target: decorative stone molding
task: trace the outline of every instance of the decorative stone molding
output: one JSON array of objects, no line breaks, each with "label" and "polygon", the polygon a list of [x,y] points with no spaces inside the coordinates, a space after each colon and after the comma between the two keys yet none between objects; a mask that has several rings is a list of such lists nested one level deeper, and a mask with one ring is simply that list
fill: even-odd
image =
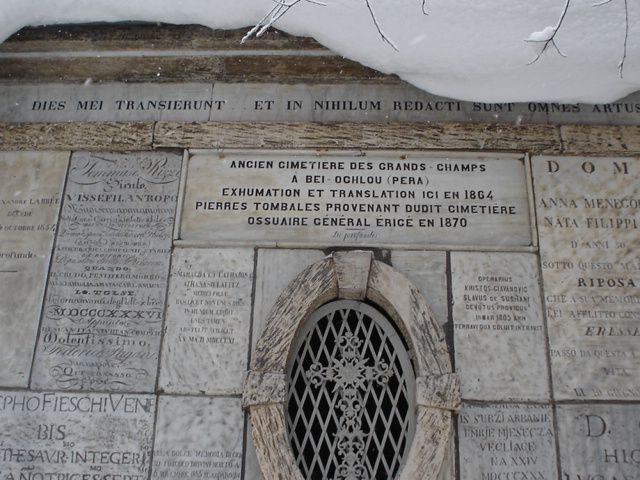
[{"label": "decorative stone molding", "polygon": [[364,300],[366,296],[367,285],[373,256],[371,252],[367,251],[356,251],[352,252],[338,252],[333,255],[334,263],[338,280],[338,292],[339,298],[343,299]]},{"label": "decorative stone molding", "polygon": [[403,335],[413,362],[416,376],[416,421],[414,438],[406,463],[397,477],[401,480],[434,480],[440,471],[452,430],[452,414],[460,405],[459,382],[452,369],[443,331],[434,318],[420,292],[401,274],[387,265],[373,259],[371,252],[350,251],[336,253],[306,268],[290,283],[277,300],[269,315],[264,331],[257,343],[243,397],[243,405],[249,410],[257,456],[265,480],[300,480],[302,477],[297,467],[287,438],[286,423],[286,379],[287,365],[296,336],[300,328],[314,311],[327,302],[341,299],[368,300],[384,310]]},{"label": "decorative stone molding", "polygon": [[454,411],[458,411],[461,404],[460,388],[459,377],[455,374],[445,374],[447,375],[424,377],[420,377],[416,378],[416,403],[421,406],[444,409]]},{"label": "decorative stone molding", "polygon": [[284,374],[259,372],[250,372],[244,383],[242,405],[244,409],[254,405],[268,405],[286,402],[287,386],[286,376]]}]

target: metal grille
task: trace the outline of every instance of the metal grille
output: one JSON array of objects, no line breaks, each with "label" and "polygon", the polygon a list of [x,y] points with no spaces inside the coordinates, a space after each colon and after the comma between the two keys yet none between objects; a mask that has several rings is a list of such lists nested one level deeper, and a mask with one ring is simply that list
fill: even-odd
[{"label": "metal grille", "polygon": [[289,367],[287,422],[289,439],[298,467],[306,480],[390,480],[396,476],[410,448],[415,425],[415,376],[404,344],[392,325],[379,311],[364,303],[341,300],[324,305],[313,314],[299,335]]}]

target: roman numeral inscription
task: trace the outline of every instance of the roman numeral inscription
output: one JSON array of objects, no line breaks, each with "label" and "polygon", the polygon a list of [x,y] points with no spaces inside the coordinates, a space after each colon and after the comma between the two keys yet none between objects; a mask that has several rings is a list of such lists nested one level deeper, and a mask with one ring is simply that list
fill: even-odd
[{"label": "roman numeral inscription", "polygon": [[181,156],[162,153],[114,154],[78,153],[72,157],[62,208],[58,236],[50,273],[32,382],[38,388],[54,388],[60,390],[96,390],[146,392],[153,391],[155,385],[173,229],[181,162]]}]

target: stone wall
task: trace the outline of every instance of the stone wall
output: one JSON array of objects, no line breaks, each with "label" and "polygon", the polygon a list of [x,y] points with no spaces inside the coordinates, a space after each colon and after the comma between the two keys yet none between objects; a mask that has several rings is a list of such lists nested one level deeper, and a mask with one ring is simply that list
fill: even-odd
[{"label": "stone wall", "polygon": [[461,382],[463,406],[458,416],[455,450],[448,473],[464,479],[581,477],[599,475],[632,478],[637,471],[638,403],[640,380],[638,335],[637,188],[638,160],[632,158],[532,157],[504,154],[357,153],[211,152],[66,153],[40,152],[3,153],[2,218],[2,353],[0,414],[8,426],[2,438],[2,478],[71,478],[72,472],[102,476],[259,478],[240,398],[253,347],[274,300],[298,273],[330,252],[347,248],[373,249],[376,257],[406,275],[419,289],[447,334],[448,348]]},{"label": "stone wall", "polygon": [[[306,40],[270,36],[248,53],[228,52],[233,39],[185,30],[145,28],[75,30],[25,32],[2,47],[0,169],[0,413],[0,480],[120,480],[176,478],[261,479],[247,417],[241,407],[243,383],[268,313],[283,290],[304,268],[336,251],[362,248],[406,276],[420,291],[444,331],[463,399],[442,471],[423,474],[463,480],[637,480],[640,476],[640,373],[639,212],[640,132],[634,98],[598,113],[593,106],[563,107],[498,106],[448,105],[448,112],[394,110],[394,104],[444,108],[447,100],[416,93],[394,79],[345,62]],[[296,116],[298,106],[348,95],[379,95],[381,110],[314,113],[311,107]],[[196,101],[203,91],[212,103],[206,114],[154,108],[120,115],[117,101]],[[145,35],[156,40],[157,59],[139,58]],[[217,99],[234,105],[223,118],[214,116]],[[110,57],[102,63],[87,53],[89,45]],[[144,83],[81,85],[86,80]],[[221,82],[227,96],[216,97],[213,82]],[[177,41],[188,54],[168,55]],[[154,80],[161,67],[169,88]]]}]

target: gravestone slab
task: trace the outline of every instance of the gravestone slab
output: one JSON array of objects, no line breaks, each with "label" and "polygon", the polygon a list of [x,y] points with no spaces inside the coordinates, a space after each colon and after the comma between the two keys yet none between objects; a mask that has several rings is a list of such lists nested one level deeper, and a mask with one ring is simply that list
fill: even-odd
[{"label": "gravestone slab", "polygon": [[0,387],[27,387],[40,316],[46,279],[54,238],[59,208],[69,156],[66,152],[17,152],[0,154],[0,323],[2,330],[0,337]]},{"label": "gravestone slab", "polygon": [[3,480],[18,479],[68,479],[72,478],[98,480],[116,479],[125,480],[146,480],[148,476],[152,446],[155,396],[149,395],[34,392],[6,391],[0,392],[0,423],[3,427],[0,432],[0,475]]},{"label": "gravestone slab", "polygon": [[640,399],[640,260],[637,255],[640,248],[640,211],[639,188],[640,163],[637,159],[569,157],[565,158],[537,157],[533,162],[535,197],[550,344],[551,361],[554,391],[557,399]]},{"label": "gravestone slab", "polygon": [[634,479],[640,476],[640,405],[632,405],[592,404],[594,405],[559,405],[557,411],[561,470],[563,479],[570,480],[593,479]]},{"label": "gravestone slab", "polygon": [[182,217],[181,239],[209,243],[238,241],[267,246],[338,245],[342,246],[431,245],[508,245],[527,246],[531,244],[527,187],[524,159],[511,156],[480,156],[428,157],[423,154],[371,154],[355,156],[347,153],[330,155],[250,152],[234,154],[197,154],[190,159]]},{"label": "gravestone slab", "polygon": [[544,405],[504,404],[490,404],[478,405],[464,404],[458,417],[460,476],[461,480],[495,480],[516,479],[557,480],[555,446],[552,407]]},{"label": "gravestone slab", "polygon": [[166,392],[182,393],[235,394],[241,393],[248,357],[254,258],[254,252],[250,249],[176,249],[173,254],[168,298],[167,303],[166,330],[163,345],[159,386]]},{"label": "gravestone slab", "polygon": [[58,236],[51,269],[33,375],[32,385],[37,388],[150,392],[155,386],[173,227],[181,162],[180,155],[153,153],[123,154],[77,153],[72,157],[62,208]]},{"label": "gravestone slab", "polygon": [[244,420],[240,398],[208,398],[160,396],[158,403],[158,417],[156,429],[152,479],[200,478],[217,479],[240,480],[242,468]]},{"label": "gravestone slab", "polygon": [[426,251],[403,251],[393,250],[391,254],[391,266],[403,274],[420,290],[438,322],[442,326],[448,322],[447,290],[446,257],[446,252]]},{"label": "gravestone slab", "polygon": [[539,286],[538,261],[536,255],[521,253],[463,253],[454,252],[451,256],[453,303],[454,337],[456,362],[456,370],[461,378],[461,393],[464,399],[485,400],[531,400],[540,401],[549,399],[549,387],[548,368],[545,346],[546,341]]}]

